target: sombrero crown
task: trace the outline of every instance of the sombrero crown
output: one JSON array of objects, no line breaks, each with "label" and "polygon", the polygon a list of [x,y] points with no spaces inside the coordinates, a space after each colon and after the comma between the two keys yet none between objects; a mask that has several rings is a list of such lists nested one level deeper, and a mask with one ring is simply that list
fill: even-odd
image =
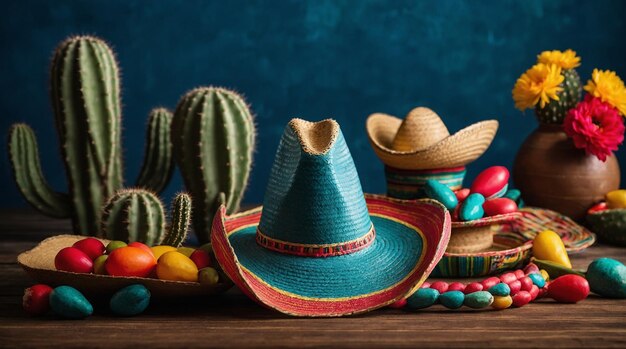
[{"label": "sombrero crown", "polygon": [[372,225],[357,172],[339,125],[334,120],[325,120],[318,123],[313,123],[298,119],[293,119],[286,129],[278,149],[264,198],[264,208],[258,229],[258,233],[264,246],[304,255],[322,255],[337,254],[330,251],[317,251],[312,247],[343,249],[349,250],[359,248],[371,240]]}]

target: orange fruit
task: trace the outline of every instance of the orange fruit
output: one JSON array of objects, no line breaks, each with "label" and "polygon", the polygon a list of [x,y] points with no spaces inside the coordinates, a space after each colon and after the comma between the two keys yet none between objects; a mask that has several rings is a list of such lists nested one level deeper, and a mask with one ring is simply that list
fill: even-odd
[{"label": "orange fruit", "polygon": [[159,259],[157,264],[156,271],[158,278],[164,280],[198,282],[198,269],[195,263],[190,258],[179,252],[175,251],[171,251],[163,254]]},{"label": "orange fruit", "polygon": [[148,277],[153,270],[156,264],[156,260],[152,254],[140,248],[130,246],[118,248],[112,251],[106,261],[105,268],[108,274],[114,276],[125,276]]}]

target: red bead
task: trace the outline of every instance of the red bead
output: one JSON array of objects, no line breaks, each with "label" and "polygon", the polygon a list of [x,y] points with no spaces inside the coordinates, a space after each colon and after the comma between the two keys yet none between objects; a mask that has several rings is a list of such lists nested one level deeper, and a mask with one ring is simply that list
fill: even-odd
[{"label": "red bead", "polygon": [[550,282],[548,281],[546,281],[546,283],[543,288],[541,288],[539,289],[539,293],[537,297],[537,299],[540,299],[546,297],[548,293],[548,289]]},{"label": "red bead", "polygon": [[430,284],[431,286],[430,282],[426,282],[428,281],[425,282],[424,281],[420,287],[421,288],[430,288]]},{"label": "red bead", "polygon": [[526,275],[522,269],[517,269],[519,270],[515,270],[514,275],[515,273],[516,278],[518,279],[522,278]]},{"label": "red bead", "polygon": [[517,205],[512,199],[501,197],[503,198],[496,198],[487,200],[483,203],[484,215],[486,217],[490,216],[494,216],[502,214],[506,214],[519,211]]},{"label": "red bead", "polygon": [[537,297],[539,293],[539,289],[536,285],[532,285],[532,286],[529,292],[531,296],[531,301],[534,301]]},{"label": "red bead", "polygon": [[484,290],[483,289],[483,285],[480,283],[476,282],[472,282],[466,286],[463,292],[466,294],[469,294],[475,292]]},{"label": "red bead", "polygon": [[460,203],[465,200],[470,193],[470,189],[468,188],[461,188],[454,192],[456,197],[457,197],[458,202]]},{"label": "red bead", "polygon": [[554,299],[558,302],[565,303],[574,303],[586,299],[589,294],[590,290],[588,281],[584,277],[574,274],[567,274],[569,275],[564,275],[552,280],[548,288],[548,296]]},{"label": "red bead", "polygon": [[527,276],[518,280],[521,282],[521,291],[530,291],[531,287],[532,287],[533,283],[531,278]]},{"label": "red bead", "polygon": [[516,273],[511,272],[501,275],[500,278],[501,282],[506,283],[507,285],[512,282],[517,280],[518,279],[515,274]]},{"label": "red bead", "polygon": [[406,299],[401,299],[393,303],[388,306],[390,308],[396,309],[400,309],[404,307],[406,305],[407,301]]},{"label": "red bead", "polygon": [[26,312],[32,315],[42,315],[46,313],[49,309],[49,295],[53,290],[50,286],[43,284],[37,284],[25,289],[22,302],[23,308]]},{"label": "red bead", "polygon": [[519,291],[517,294],[512,297],[513,302],[513,306],[517,307],[521,307],[527,304],[531,301],[531,295],[529,292],[525,291]]},{"label": "red bead", "polygon": [[509,177],[509,172],[507,168],[503,166],[492,166],[482,171],[475,179],[471,186],[471,193],[480,193],[486,198],[487,198],[497,193],[507,185]]},{"label": "red bead", "polygon": [[459,221],[459,214],[461,205],[459,203],[453,211],[451,217],[452,221]]},{"label": "red bead", "polygon": [[447,291],[459,291],[463,292],[466,286],[463,283],[459,282],[454,282],[450,283]]},{"label": "red bead", "polygon": [[512,282],[508,284],[508,285],[510,289],[510,295],[512,296],[519,292],[521,289],[521,284],[520,280],[516,280]]},{"label": "red bead", "polygon": [[481,282],[482,285],[484,290],[487,290],[496,285],[499,283],[500,283],[500,278],[496,277],[491,277],[486,279]]},{"label": "red bead", "polygon": [[538,273],[539,271],[539,269],[537,265],[533,263],[529,263],[524,269],[525,276],[526,275],[533,273]]},{"label": "red bead", "polygon": [[448,289],[449,287],[448,283],[447,283],[443,281],[435,281],[437,282],[433,282],[430,286],[431,289],[436,289],[441,294],[445,293]]}]

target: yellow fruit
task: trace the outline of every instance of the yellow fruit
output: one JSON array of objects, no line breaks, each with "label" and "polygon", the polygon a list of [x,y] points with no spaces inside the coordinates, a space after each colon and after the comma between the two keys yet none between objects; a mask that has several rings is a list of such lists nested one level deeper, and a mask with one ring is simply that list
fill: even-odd
[{"label": "yellow fruit", "polygon": [[534,240],[532,249],[534,257],[538,259],[551,261],[568,268],[572,268],[572,266],[563,242],[558,234],[550,230],[544,230],[537,235]]},{"label": "yellow fruit", "polygon": [[185,256],[190,257],[191,255],[195,250],[194,248],[186,247],[178,247],[176,250],[180,253],[184,254]]},{"label": "yellow fruit", "polygon": [[615,209],[626,208],[626,190],[622,189],[623,190],[615,190],[607,193],[606,196],[607,207],[610,209]]},{"label": "yellow fruit", "polygon": [[177,248],[172,246],[162,245],[158,245],[160,246],[155,246],[151,247],[152,252],[156,260],[157,259],[158,260],[160,256],[162,256],[164,253],[173,251],[177,251]]},{"label": "yellow fruit", "polygon": [[165,252],[159,259],[156,268],[157,278],[164,280],[196,282],[198,281],[198,269],[193,261],[182,253],[175,251]]}]

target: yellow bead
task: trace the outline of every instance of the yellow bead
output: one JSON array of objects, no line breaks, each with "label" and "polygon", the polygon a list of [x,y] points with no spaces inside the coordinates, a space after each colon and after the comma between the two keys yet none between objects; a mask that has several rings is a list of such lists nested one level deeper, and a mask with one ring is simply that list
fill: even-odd
[{"label": "yellow bead", "polygon": [[607,193],[606,196],[607,207],[610,209],[615,209],[626,208],[626,190],[622,189],[620,190],[615,190]]},{"label": "yellow bead", "polygon": [[512,305],[512,300],[511,296],[494,296],[494,299],[492,305],[491,303],[492,308],[499,310],[502,310],[508,308]]},{"label": "yellow bead", "polygon": [[541,269],[540,272],[545,281],[549,281],[550,276],[549,275],[547,271],[543,269]]}]

